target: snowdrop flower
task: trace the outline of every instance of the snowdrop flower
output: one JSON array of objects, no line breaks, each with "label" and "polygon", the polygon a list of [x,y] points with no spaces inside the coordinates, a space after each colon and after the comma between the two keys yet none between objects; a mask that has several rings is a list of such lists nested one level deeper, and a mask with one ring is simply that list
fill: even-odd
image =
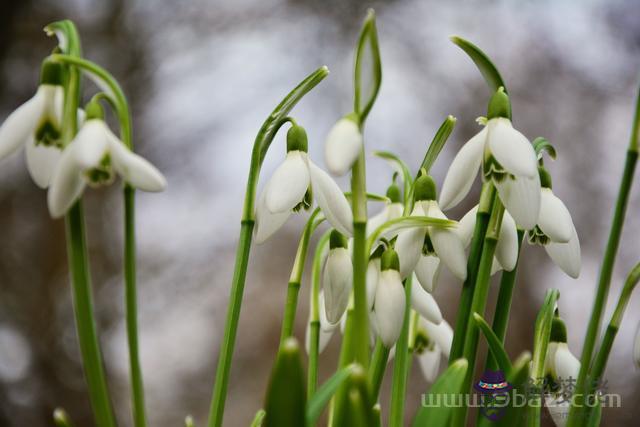
[{"label": "snowdrop flower", "polygon": [[420,316],[414,347],[422,371],[425,378],[428,382],[434,382],[437,377],[442,356],[448,360],[453,338],[453,331],[450,325],[444,320],[438,324],[433,323],[421,317]]},{"label": "snowdrop flower", "polygon": [[399,271],[399,262],[398,255],[393,249],[389,248],[382,254],[381,267],[382,271],[377,286],[374,306],[375,324],[375,329],[384,346],[391,349],[399,337],[402,328],[406,303],[405,293]]},{"label": "snowdrop flower", "polygon": [[129,184],[144,191],[156,192],[164,190],[166,183],[164,176],[152,165],[145,159],[129,150],[111,131],[103,120],[103,110],[96,100],[88,104],[86,112],[87,118],[75,138],[64,150],[52,177],[51,184],[48,194],[48,204],[51,215],[55,218],[64,215],[73,204],[82,194],[86,185],[95,186],[107,185],[114,182],[116,172]]},{"label": "snowdrop flower", "polygon": [[439,324],[444,320],[438,305],[433,296],[419,285],[417,279],[416,281],[414,276],[414,280],[411,281],[411,305],[414,310],[424,318],[434,324]]},{"label": "snowdrop flower", "polygon": [[[455,230],[428,226],[430,227],[416,227],[401,231],[398,236],[395,247],[400,258],[400,269],[401,277],[406,277],[414,271],[419,262],[423,263],[420,269],[420,283],[428,290],[433,289],[433,278],[437,276],[438,266],[430,256],[437,256],[452,272],[455,276],[462,280],[466,278],[467,271],[465,250],[461,240]],[[417,179],[414,185],[414,194],[415,202],[412,216],[428,216],[434,218],[446,219],[435,199],[436,194],[434,180],[429,176],[423,175]],[[427,276],[432,278],[427,280]]]},{"label": "snowdrop flower", "polygon": [[[495,253],[492,274],[500,270],[511,271],[514,269],[517,263],[519,252],[519,244],[516,224],[512,216],[505,209],[502,222]],[[459,235],[465,247],[469,246],[475,228],[478,206],[476,205],[459,221],[459,225],[457,229]]]},{"label": "snowdrop flower", "polygon": [[385,249],[384,245],[379,245],[369,258],[366,274],[366,289],[368,308],[370,312],[374,304],[376,291],[381,273],[381,256]]},{"label": "snowdrop flower", "polygon": [[475,179],[478,169],[482,166],[484,179],[491,179],[497,188],[501,201],[519,226],[526,230],[531,229],[536,223],[540,206],[540,185],[537,169],[537,160],[535,152],[529,140],[512,126],[509,116],[509,98],[501,87],[493,96],[489,104],[488,121],[485,127],[465,144],[455,157],[448,171],[442,187],[440,202],[442,209],[447,210],[457,205],[468,193]]},{"label": "snowdrop flower", "polygon": [[349,302],[353,279],[353,267],[351,257],[347,248],[347,239],[336,230],[332,230],[330,237],[330,250],[325,264],[323,276],[323,286],[325,301],[325,308],[327,320],[333,324],[338,323],[346,310]]},{"label": "snowdrop flower", "polygon": [[363,138],[354,115],[347,115],[338,121],[329,132],[325,144],[325,162],[330,172],[335,175],[342,176],[348,172],[356,161],[362,150],[363,144]]},{"label": "snowdrop flower", "polygon": [[567,423],[570,409],[570,400],[561,394],[556,395],[545,395],[545,404],[554,423],[558,427],[565,427]]},{"label": "snowdrop flower", "polygon": [[539,171],[541,183],[541,200],[540,211],[536,226],[528,232],[529,243],[542,245],[554,263],[572,278],[578,278],[581,267],[581,253],[579,239],[569,211],[564,204],[552,191],[551,176],[542,166]]},{"label": "snowdrop flower", "polygon": [[35,95],[9,115],[0,128],[0,159],[7,157],[21,147],[25,146],[27,168],[34,182],[41,188],[48,188],[52,173],[61,155],[61,120],[64,98],[62,83],[62,68],[60,64],[44,61],[42,68],[40,84]]},{"label": "snowdrop flower", "polygon": [[[388,189],[386,194],[389,201],[384,207],[382,211],[370,218],[367,223],[367,236],[371,235],[378,227],[389,221],[403,216],[404,206],[399,188],[394,182]],[[389,237],[388,233],[382,233],[382,237]]]},{"label": "snowdrop flower", "polygon": [[257,243],[262,243],[277,231],[286,221],[292,212],[311,206],[311,194],[313,189],[313,196],[326,218],[332,226],[343,234],[352,235],[352,215],[350,206],[343,193],[329,175],[317,166],[307,156],[307,136],[305,130],[301,126],[293,125],[287,133],[287,154],[285,160],[276,170],[265,186],[262,194],[257,198],[256,215],[255,239]]}]

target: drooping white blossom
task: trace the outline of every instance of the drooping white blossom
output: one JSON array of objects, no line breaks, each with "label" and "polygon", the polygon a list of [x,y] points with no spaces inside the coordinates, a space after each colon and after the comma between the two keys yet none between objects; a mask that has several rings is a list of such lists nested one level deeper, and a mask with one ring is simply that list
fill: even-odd
[{"label": "drooping white blossom", "polygon": [[330,249],[324,269],[323,278],[323,287],[326,317],[328,321],[333,324],[338,323],[345,312],[349,303],[353,280],[353,264],[347,246],[346,238],[336,230],[333,230],[330,237]]},{"label": "drooping white blossom", "polygon": [[374,306],[375,322],[375,329],[382,342],[387,348],[391,348],[395,343],[399,337],[402,328],[406,303],[405,291],[402,282],[398,268],[398,256],[394,250],[390,248],[385,251],[382,257],[382,270],[377,286]]},{"label": "drooping white blossom", "polygon": [[339,120],[330,131],[325,142],[325,162],[329,171],[333,174],[339,176],[345,175],[351,168],[362,151],[363,143],[363,138],[357,123],[349,115]]},{"label": "drooping white blossom", "polygon": [[415,349],[420,367],[427,382],[434,382],[438,375],[441,361],[443,357],[448,359],[453,339],[453,331],[451,327],[447,322],[443,320],[438,324],[433,323],[421,317],[419,319],[418,332],[416,338]]}]

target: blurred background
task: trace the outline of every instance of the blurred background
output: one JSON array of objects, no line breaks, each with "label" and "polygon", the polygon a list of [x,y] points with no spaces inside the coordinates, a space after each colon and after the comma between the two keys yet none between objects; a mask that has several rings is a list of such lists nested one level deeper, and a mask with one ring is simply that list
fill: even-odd
[{"label": "blurred background", "polygon": [[[456,33],[477,43],[495,60],[510,88],[516,126],[529,137],[545,136],[558,148],[558,161],[550,163],[555,192],[571,210],[582,243],[583,269],[579,280],[571,280],[550,262],[542,248],[525,245],[508,336],[508,350],[512,358],[530,347],[535,316],[547,287],[561,289],[560,311],[568,323],[570,347],[579,356],[627,145],[640,66],[640,3],[633,1],[389,1],[381,2],[244,0],[211,2],[202,0],[169,1],[7,0],[0,5],[0,121],[32,95],[37,85],[40,61],[55,45],[41,30],[46,23],[63,18],[73,19],[79,27],[86,57],[107,67],[122,83],[132,105],[136,149],[166,173],[170,186],[164,194],[138,194],[138,218],[140,341],[149,416],[152,426],[179,426],[188,413],[201,425],[205,423],[226,309],[251,146],[257,129],[281,98],[306,75],[324,63],[332,70],[330,76],[298,105],[292,115],[308,129],[311,156],[321,165],[323,139],[335,120],[351,110],[353,48],[367,7],[376,8],[384,76],[381,92],[366,127],[366,148],[394,150],[416,169],[436,128],[449,113],[459,118],[457,128],[432,171],[440,183],[455,152],[478,129],[474,118],[485,114],[488,90],[471,62],[447,37]],[[21,153],[2,161],[0,172],[0,426],[50,426],[53,408],[64,406],[79,427],[93,425],[78,353],[68,281],[63,222],[49,219],[45,194],[31,182]],[[260,405],[277,345],[288,276],[304,219],[302,214],[252,253],[229,392],[225,426],[247,426]],[[110,387],[121,426],[131,426],[122,278],[122,209],[119,185],[87,192],[87,218],[96,310]],[[632,363],[632,342],[640,317],[636,294],[625,317],[606,374],[606,391],[621,394],[623,407],[604,410],[606,426],[634,425],[640,414],[640,374]],[[640,251],[640,191],[635,186],[611,292],[616,299],[627,271],[637,262]],[[436,294],[446,318],[454,322],[460,285],[446,272]],[[385,163],[370,156],[368,189],[384,193],[393,172]],[[407,417],[413,416],[428,385],[415,365],[410,378]],[[265,164],[262,177],[268,176],[284,156],[284,136],[278,136]],[[323,378],[335,368],[340,341],[335,337],[320,360]],[[295,334],[302,340],[307,317],[308,279],[305,274]],[[476,194],[449,214],[458,219],[472,204]],[[388,377],[381,402],[388,402]]]}]

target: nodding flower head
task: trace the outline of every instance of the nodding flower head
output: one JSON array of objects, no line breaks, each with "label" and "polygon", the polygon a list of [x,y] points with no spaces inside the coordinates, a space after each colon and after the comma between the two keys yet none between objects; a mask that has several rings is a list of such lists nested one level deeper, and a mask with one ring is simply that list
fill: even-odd
[{"label": "nodding flower head", "polygon": [[323,288],[324,292],[326,316],[328,321],[333,324],[337,323],[345,312],[349,302],[353,279],[353,267],[352,262],[347,245],[347,240],[344,235],[340,234],[337,230],[332,230],[330,237],[330,250],[325,264],[323,278]]},{"label": "nodding flower head", "polygon": [[363,146],[363,138],[354,115],[347,115],[338,121],[329,132],[325,144],[325,162],[330,172],[335,175],[340,176],[344,175],[350,170],[360,154]]},{"label": "nodding flower head", "polygon": [[378,281],[374,305],[375,322],[378,335],[383,343],[387,348],[391,348],[395,343],[399,337],[402,327],[406,303],[405,293],[399,271],[400,263],[398,256],[394,249],[388,247],[382,255],[381,264],[381,273]]}]

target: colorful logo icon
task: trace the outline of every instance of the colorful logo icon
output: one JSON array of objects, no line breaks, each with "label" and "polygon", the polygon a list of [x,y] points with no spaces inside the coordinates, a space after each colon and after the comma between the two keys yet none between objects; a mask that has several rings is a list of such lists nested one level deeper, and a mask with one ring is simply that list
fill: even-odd
[{"label": "colorful logo icon", "polygon": [[496,371],[486,370],[483,374],[480,380],[474,386],[475,390],[481,393],[482,403],[480,410],[483,416],[492,421],[496,421],[502,418],[506,413],[507,405],[509,397],[509,391],[513,388],[506,380],[503,371]]}]

